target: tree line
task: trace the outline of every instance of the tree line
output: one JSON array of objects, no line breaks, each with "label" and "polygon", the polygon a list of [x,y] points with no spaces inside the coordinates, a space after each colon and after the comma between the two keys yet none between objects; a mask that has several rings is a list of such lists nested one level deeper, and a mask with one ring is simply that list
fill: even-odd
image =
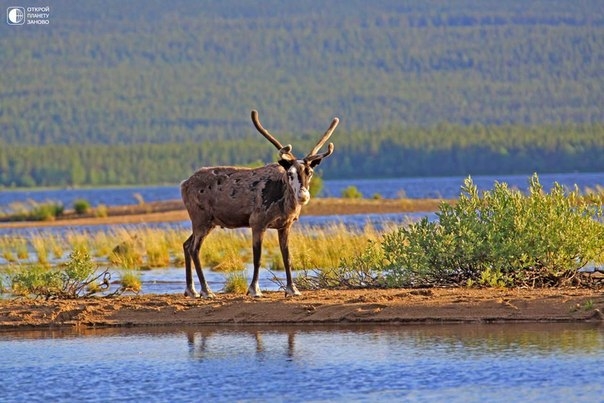
[{"label": "tree line", "polygon": [[[325,160],[318,168],[324,178],[353,178],[501,174],[523,174],[553,172],[592,172],[604,170],[604,124],[575,124],[534,126],[528,127],[517,125],[496,126],[440,124],[430,128],[413,128],[393,127],[372,133],[362,132],[336,131],[332,137],[336,149],[333,156]],[[53,145],[44,147],[0,145],[0,186],[8,187],[159,184],[164,183],[179,183],[199,167],[230,164],[256,166],[276,161],[278,153],[264,138],[257,134],[244,139],[180,143],[120,145]],[[294,154],[303,155],[311,149],[317,138],[307,135],[298,141],[290,134],[280,140],[294,144]]]}]

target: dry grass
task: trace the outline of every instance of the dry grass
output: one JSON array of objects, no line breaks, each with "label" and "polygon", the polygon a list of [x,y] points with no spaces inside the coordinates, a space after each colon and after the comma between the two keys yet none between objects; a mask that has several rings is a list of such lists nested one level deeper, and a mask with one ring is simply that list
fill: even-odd
[{"label": "dry grass", "polygon": [[43,265],[48,264],[48,256],[49,250],[54,242],[54,238],[37,234],[31,237],[30,242],[33,249],[37,257],[38,262]]},{"label": "dry grass", "polygon": [[21,237],[13,237],[5,236],[0,239],[0,250],[3,258],[9,263],[15,263],[21,260],[26,260],[29,256],[28,243],[26,239]]},{"label": "dry grass", "polygon": [[227,275],[224,290],[225,293],[238,294],[246,294],[248,286],[248,280],[244,270],[237,272],[232,272]]},{"label": "dry grass", "polygon": [[[75,250],[87,251],[102,263],[128,269],[180,266],[184,264],[183,259],[182,244],[190,234],[187,230],[141,228],[134,230],[118,226],[113,229],[94,232],[71,230],[62,236],[50,233],[28,239],[6,237],[0,241],[1,256],[8,262],[17,262],[27,260],[31,251],[36,253],[40,262],[47,264],[51,256],[57,260]],[[350,231],[340,224],[325,228],[302,228],[294,226],[290,238],[290,247],[293,265],[297,269],[307,269],[337,267],[342,259],[346,259],[364,249],[368,242],[376,240],[381,234],[371,227],[367,227],[360,231]],[[141,223],[183,221],[188,219],[180,201],[166,201],[108,208],[101,216],[93,211],[84,217],[68,220],[74,216],[69,212],[56,221],[48,222],[0,223],[4,227],[50,226],[57,225]],[[437,199],[356,199],[316,198],[301,213],[305,215],[320,215],[435,211],[442,201]],[[240,271],[252,261],[252,243],[250,230],[228,230],[216,229],[204,241],[200,258],[204,266],[223,271]],[[284,270],[276,232],[269,229],[266,234],[263,245],[262,265],[273,270]]]},{"label": "dry grass", "polygon": [[[6,236],[0,240],[0,251],[7,262],[18,262],[29,257],[24,252],[30,247],[35,253],[40,263],[49,264],[50,256],[59,261],[66,255],[75,250],[85,251],[96,257],[99,263],[130,270],[145,268],[183,266],[182,244],[190,234],[187,230],[141,228],[135,229],[119,227],[112,229],[93,232],[72,230],[63,235],[50,233],[34,236],[27,240],[22,238]],[[293,265],[295,269],[337,268],[342,259],[349,259],[360,251],[364,250],[368,243],[379,240],[382,233],[369,225],[360,230],[353,231],[341,224],[326,227],[306,228],[294,227],[290,235],[290,251]],[[215,229],[204,241],[200,256],[203,266],[215,270],[227,272],[240,272],[252,263],[252,238],[250,229],[232,230]],[[284,270],[276,230],[267,230],[263,245],[262,266],[275,270]]]}]

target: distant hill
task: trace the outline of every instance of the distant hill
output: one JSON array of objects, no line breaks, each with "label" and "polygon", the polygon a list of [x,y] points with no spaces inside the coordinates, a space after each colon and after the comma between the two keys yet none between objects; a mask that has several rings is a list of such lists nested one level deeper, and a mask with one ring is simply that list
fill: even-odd
[{"label": "distant hill", "polygon": [[[396,150],[387,145],[410,148],[396,140],[403,131],[439,136],[438,125],[495,127],[492,132],[507,136],[502,127],[526,128],[525,141],[536,147],[536,156],[544,155],[533,132],[546,133],[544,128],[577,127],[596,138],[604,118],[604,8],[599,0],[565,1],[377,1],[347,0],[286,2],[273,0],[252,3],[242,0],[214,2],[167,1],[107,1],[99,3],[52,1],[49,26],[0,26],[0,186],[23,186],[49,184],[113,184],[125,180],[123,173],[98,172],[86,155],[139,155],[146,145],[162,145],[154,156],[140,155],[141,164],[155,170],[152,157],[179,168],[168,178],[165,172],[149,172],[150,177],[131,177],[135,183],[178,180],[191,167],[213,162],[236,163],[272,159],[274,154],[253,129],[248,116],[252,108],[258,109],[265,125],[285,143],[308,145],[324,131],[335,115],[343,120],[334,137],[341,160],[355,161],[360,156],[347,150]],[[368,176],[412,174],[407,168],[394,169],[377,161],[370,170],[353,173]],[[571,133],[562,137],[574,150],[568,158],[572,163],[577,149],[590,149],[590,142],[577,144]],[[456,140],[441,150],[447,156],[458,146],[467,151],[463,160],[476,155]],[[412,161],[414,175],[431,173]],[[350,175],[333,167],[337,163],[325,161],[335,175]],[[446,172],[466,170],[465,165],[451,164]],[[203,144],[217,148],[215,153],[195,149]],[[493,148],[479,139],[471,146]],[[32,161],[15,161],[25,154]],[[504,166],[520,167],[510,159]],[[420,143],[414,150],[427,151]]]}]

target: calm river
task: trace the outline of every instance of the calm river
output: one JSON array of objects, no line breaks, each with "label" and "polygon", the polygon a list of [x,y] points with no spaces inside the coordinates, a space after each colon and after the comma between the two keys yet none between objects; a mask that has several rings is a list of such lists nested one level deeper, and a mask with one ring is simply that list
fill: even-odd
[{"label": "calm river", "polygon": [[[68,209],[72,207],[74,200],[86,198],[94,207],[101,203],[109,206],[135,204],[141,201],[149,202],[180,199],[180,192],[178,184],[173,185],[134,187],[102,188],[48,189],[24,189],[0,191],[0,208],[6,207],[13,203],[31,200],[40,203],[50,201],[62,202]],[[378,194],[385,198],[457,198],[465,177],[427,177],[421,178],[360,179],[325,180],[320,197],[340,197],[344,189],[349,186],[356,186],[366,199]],[[604,186],[604,173],[560,173],[539,175],[540,182],[546,190],[550,190],[554,182],[571,188],[577,185],[581,191],[598,186]],[[492,189],[495,182],[505,182],[511,187],[523,190],[527,188],[531,174],[524,175],[472,176],[474,183],[482,190]]]},{"label": "calm river", "polygon": [[234,327],[162,328],[84,331],[80,333],[62,332],[38,332],[0,333],[0,400],[4,402],[121,401],[405,401],[490,402],[595,402],[604,400],[604,327],[593,324],[483,324],[479,325],[415,325],[312,327]]},{"label": "calm river", "polygon": [[[178,184],[173,185],[136,187],[101,188],[0,190],[0,213],[12,211],[11,205],[32,202],[42,203],[50,201],[62,203],[66,208],[72,208],[74,201],[78,199],[84,199],[94,206],[101,204],[109,206],[135,204],[142,201],[149,202],[180,199]],[[412,178],[325,180],[321,197],[340,197],[344,189],[349,186],[354,186],[367,198],[379,195],[384,198],[458,198],[465,177],[428,177],[426,178]],[[402,224],[417,220],[425,216],[433,220],[437,216],[432,212],[424,213],[394,214],[371,214],[319,216],[302,216],[299,225],[320,226],[340,223],[354,227],[361,227],[369,223],[378,228],[385,222]],[[549,191],[555,182],[572,189],[576,185],[582,191],[604,187],[604,172],[602,173],[565,173],[540,175],[539,179],[545,190]],[[530,175],[477,176],[472,178],[480,190],[491,190],[495,182],[505,182],[511,187],[526,191]],[[37,231],[29,229],[23,230],[0,229],[0,236],[8,234],[29,234]],[[187,220],[180,223],[173,223],[168,225],[189,228],[191,223]],[[79,226],[80,230],[98,230],[98,226],[83,227]],[[165,226],[164,222],[146,225],[150,227]],[[52,231],[70,230],[68,228],[55,227]]]}]

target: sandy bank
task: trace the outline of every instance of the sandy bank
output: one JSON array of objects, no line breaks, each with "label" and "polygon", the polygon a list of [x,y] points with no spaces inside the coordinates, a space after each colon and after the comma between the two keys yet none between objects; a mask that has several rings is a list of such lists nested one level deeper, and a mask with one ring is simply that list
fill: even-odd
[{"label": "sandy bank", "polygon": [[178,295],[148,295],[49,301],[17,299],[0,301],[0,330],[65,328],[69,327],[96,328],[100,327],[223,324],[289,324],[380,323],[434,323],[535,322],[566,322],[603,321],[604,295],[602,291],[583,289],[558,289],[516,290],[448,288],[443,289],[341,290],[306,291],[301,297],[285,299],[282,292],[268,292],[260,299],[237,295],[219,295],[213,300],[193,299]]}]

